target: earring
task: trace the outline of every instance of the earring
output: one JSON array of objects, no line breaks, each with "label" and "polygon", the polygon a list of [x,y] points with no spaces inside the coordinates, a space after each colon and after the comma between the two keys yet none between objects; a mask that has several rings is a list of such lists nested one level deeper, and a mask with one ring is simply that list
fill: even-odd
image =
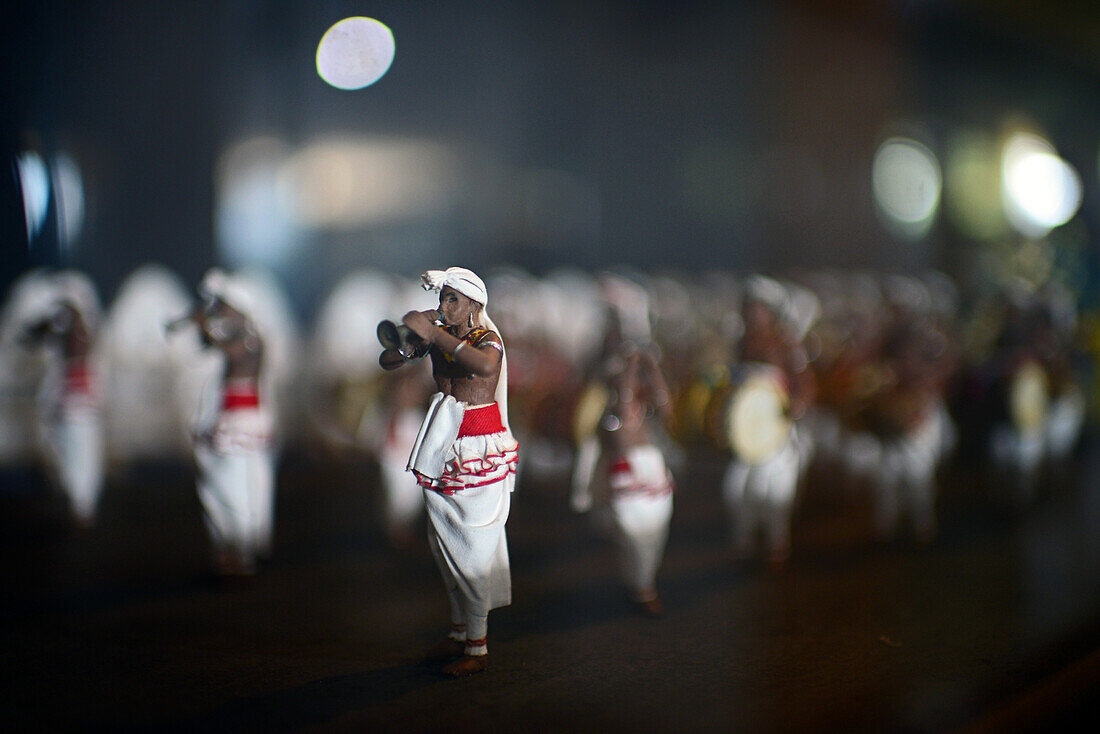
[{"label": "earring", "polygon": [[468,327],[473,328],[474,324],[474,319],[472,311],[468,316],[467,323]]}]

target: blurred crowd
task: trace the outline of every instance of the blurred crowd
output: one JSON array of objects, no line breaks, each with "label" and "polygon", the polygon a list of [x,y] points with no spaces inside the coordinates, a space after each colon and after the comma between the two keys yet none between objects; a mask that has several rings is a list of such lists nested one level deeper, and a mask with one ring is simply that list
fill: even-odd
[{"label": "blurred crowd", "polygon": [[[560,270],[538,277],[518,268],[502,267],[485,274],[494,317],[507,345],[511,426],[521,446],[519,486],[527,475],[562,486],[562,500],[585,512],[609,493],[594,480],[597,445],[641,456],[639,445],[654,446],[674,477],[693,477],[693,461],[722,461],[726,468],[719,487],[692,486],[690,491],[719,493],[729,514],[733,552],[781,566],[791,553],[791,515],[804,492],[849,492],[863,486],[869,492],[875,536],[927,542],[936,536],[938,480],[947,459],[962,460],[995,478],[1005,504],[1022,511],[1036,500],[1044,475],[1069,461],[1085,426],[1093,365],[1080,332],[1077,298],[1064,288],[1015,282],[989,293],[969,294],[941,272],[897,274],[827,271],[771,275],[711,271],[690,275]],[[427,368],[384,374],[379,365],[378,322],[437,305],[415,277],[363,269],[334,284],[308,328],[297,316],[281,284],[260,270],[226,272],[193,290],[163,266],[147,265],[131,273],[105,308],[91,279],[76,271],[30,271],[10,287],[0,317],[0,460],[6,467],[42,461],[68,500],[74,522],[90,525],[111,470],[148,459],[196,459],[204,437],[229,435],[223,416],[264,407],[263,464],[273,472],[281,449],[305,445],[334,459],[359,454],[378,462],[386,532],[394,545],[409,545],[424,505],[420,488],[404,468],[433,385]],[[241,541],[214,507],[238,502],[216,497],[204,500],[211,536],[225,567],[247,572],[271,537]],[[641,389],[648,391],[639,408],[652,426],[649,439],[629,443],[611,441]],[[248,521],[270,536],[274,481],[267,478],[266,497],[239,512],[268,516]],[[233,449],[207,441],[220,458],[245,445],[237,437]],[[255,470],[227,465],[211,473]]]}]

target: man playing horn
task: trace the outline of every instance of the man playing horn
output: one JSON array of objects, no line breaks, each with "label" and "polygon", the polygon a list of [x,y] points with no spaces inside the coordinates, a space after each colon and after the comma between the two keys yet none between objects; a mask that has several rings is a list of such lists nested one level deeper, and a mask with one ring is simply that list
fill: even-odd
[{"label": "man playing horn", "polygon": [[[507,369],[503,343],[486,311],[487,293],[483,280],[465,268],[452,267],[444,271],[432,270],[422,275],[424,289],[439,292],[439,310],[411,311],[402,318],[405,326],[427,344],[438,392],[434,395],[407,464],[423,488],[429,523],[429,544],[444,580],[451,610],[451,628],[448,638],[428,652],[429,661],[450,661],[442,671],[457,678],[487,669],[487,617],[490,610],[511,603],[511,581],[505,529],[515,477],[518,445],[509,430],[507,416]],[[383,369],[392,370],[418,358],[387,347],[378,358]]]},{"label": "man playing horn", "polygon": [[215,268],[208,271],[198,289],[204,301],[192,312],[168,325],[171,330],[192,322],[198,327],[203,344],[224,354],[222,378],[208,382],[193,431],[198,493],[204,512],[204,520],[214,548],[216,572],[225,577],[247,577],[257,572],[256,562],[270,553],[273,520],[275,482],[273,444],[274,418],[260,399],[260,375],[264,362],[264,343],[253,319],[255,306],[250,294],[235,277]]}]

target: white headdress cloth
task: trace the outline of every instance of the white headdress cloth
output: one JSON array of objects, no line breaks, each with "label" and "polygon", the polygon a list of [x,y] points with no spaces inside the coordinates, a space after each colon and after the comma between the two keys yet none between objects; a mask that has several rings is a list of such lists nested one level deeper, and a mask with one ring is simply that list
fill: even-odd
[{"label": "white headdress cloth", "polygon": [[204,276],[199,287],[200,292],[204,295],[218,298],[243,314],[246,318],[254,319],[255,302],[252,296],[239,280],[219,268],[211,268]]},{"label": "white headdress cloth", "polygon": [[[458,292],[483,306],[480,319],[482,326],[496,332],[503,347],[503,338],[487,311],[487,291],[484,281],[471,270],[460,267],[451,267],[445,270],[429,270],[421,275],[424,290],[439,292],[443,287],[448,286]],[[502,354],[501,368],[494,397],[499,407],[503,425],[509,429],[507,406],[507,359],[505,350]]]}]

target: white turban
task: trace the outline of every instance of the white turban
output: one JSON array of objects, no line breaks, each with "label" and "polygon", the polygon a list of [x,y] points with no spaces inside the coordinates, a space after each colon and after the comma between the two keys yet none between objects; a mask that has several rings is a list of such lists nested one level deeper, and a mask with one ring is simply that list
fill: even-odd
[{"label": "white turban", "polygon": [[[488,294],[484,281],[469,269],[458,267],[451,267],[446,270],[429,270],[421,275],[424,290],[439,292],[443,287],[449,286],[458,292],[483,306],[480,319],[483,326],[498,334],[503,348],[503,338],[484,307],[487,305]],[[498,404],[504,427],[510,427],[507,411],[507,360],[506,353],[502,352],[502,361],[494,399]]]},{"label": "white turban", "polygon": [[483,306],[487,306],[487,289],[482,279],[470,270],[459,267],[451,267],[446,270],[430,270],[422,274],[423,288],[427,290],[439,292],[443,287],[449,286],[458,292]]},{"label": "white turban", "polygon": [[254,318],[255,303],[251,293],[237,280],[219,268],[211,268],[204,276],[199,286],[200,293],[205,297],[217,298],[223,301],[250,319]]}]

